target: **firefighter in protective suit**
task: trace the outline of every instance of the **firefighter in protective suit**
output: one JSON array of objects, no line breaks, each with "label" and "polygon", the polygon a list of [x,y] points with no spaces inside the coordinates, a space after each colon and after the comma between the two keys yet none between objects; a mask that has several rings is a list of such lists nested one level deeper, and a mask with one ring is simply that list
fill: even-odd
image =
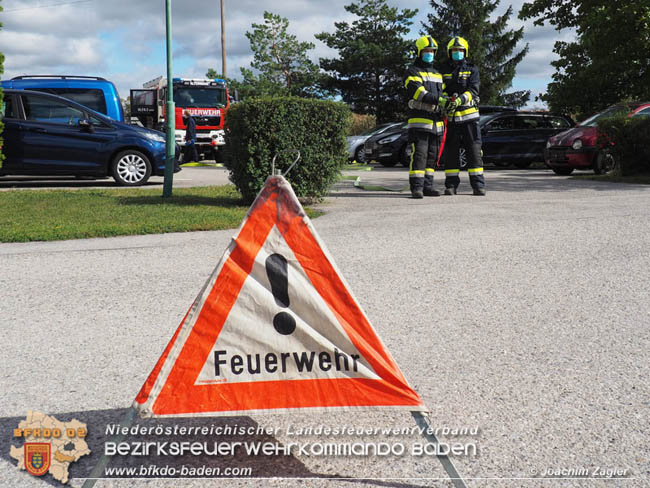
[{"label": "firefighter in protective suit", "polygon": [[444,85],[444,96],[449,98],[446,109],[448,120],[446,140],[442,158],[445,170],[445,195],[455,195],[460,182],[459,173],[460,162],[459,157],[460,147],[464,147],[468,165],[468,173],[474,195],[481,196],[486,194],[481,153],[481,136],[479,124],[478,100],[480,81],[478,68],[467,60],[469,46],[466,40],[461,37],[455,37],[447,44],[447,52],[449,60],[442,68],[442,73]]},{"label": "firefighter in protective suit", "polygon": [[439,192],[433,188],[433,177],[438,158],[441,137],[444,130],[444,126],[439,107],[440,99],[442,95],[442,75],[433,68],[433,63],[438,46],[435,40],[429,36],[423,36],[416,40],[417,58],[407,71],[405,82],[409,110],[408,115],[408,142],[411,147],[411,157],[409,169],[409,181],[412,197],[420,199],[424,196],[439,196]]}]

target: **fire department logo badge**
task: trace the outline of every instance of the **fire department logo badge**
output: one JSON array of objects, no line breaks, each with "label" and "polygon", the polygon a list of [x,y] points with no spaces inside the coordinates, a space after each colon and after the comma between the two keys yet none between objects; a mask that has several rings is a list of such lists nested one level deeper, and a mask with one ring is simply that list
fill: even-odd
[{"label": "fire department logo badge", "polygon": [[49,471],[51,459],[51,444],[47,443],[24,443],[24,451],[25,455],[24,457],[25,469],[31,474],[35,476],[42,476]]},{"label": "fire department logo badge", "polygon": [[10,445],[10,457],[18,461],[17,468],[25,471],[35,476],[43,476],[48,473],[56,480],[64,484],[68,484],[69,478],[68,469],[70,465],[91,452],[85,440],[87,433],[87,425],[75,419],[68,422],[62,422],[52,416],[36,411],[28,411],[25,420],[20,421],[18,427],[14,429],[13,436],[16,441],[24,438],[25,443],[21,446]]}]

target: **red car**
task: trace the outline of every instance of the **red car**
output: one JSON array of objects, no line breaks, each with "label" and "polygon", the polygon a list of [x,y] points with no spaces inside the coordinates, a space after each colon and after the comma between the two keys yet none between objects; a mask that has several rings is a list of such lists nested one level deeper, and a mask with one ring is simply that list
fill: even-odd
[{"label": "red car", "polygon": [[596,174],[603,174],[609,172],[614,167],[614,160],[607,148],[597,143],[598,136],[597,123],[603,119],[624,111],[628,111],[628,116],[650,114],[650,102],[636,102],[626,105],[614,105],[580,123],[575,127],[551,137],[547,142],[544,154],[546,165],[559,175],[569,175],[576,169],[593,169]]}]

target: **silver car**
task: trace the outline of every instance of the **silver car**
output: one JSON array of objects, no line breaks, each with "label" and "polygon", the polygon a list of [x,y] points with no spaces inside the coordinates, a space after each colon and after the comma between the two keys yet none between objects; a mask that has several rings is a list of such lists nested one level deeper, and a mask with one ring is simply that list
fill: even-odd
[{"label": "silver car", "polygon": [[372,136],[383,132],[400,124],[400,122],[391,123],[381,124],[359,135],[351,136],[347,137],[348,147],[348,153],[351,160],[354,160],[359,163],[365,163],[366,161],[364,150],[364,144],[367,139]]}]

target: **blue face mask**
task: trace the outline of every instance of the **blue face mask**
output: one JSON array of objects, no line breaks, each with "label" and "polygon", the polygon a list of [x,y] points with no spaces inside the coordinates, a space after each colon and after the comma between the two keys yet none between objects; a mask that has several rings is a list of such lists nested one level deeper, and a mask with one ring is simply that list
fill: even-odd
[{"label": "blue face mask", "polygon": [[464,52],[462,51],[452,51],[452,59],[456,61],[459,61],[464,59]]},{"label": "blue face mask", "polygon": [[434,58],[434,53],[428,52],[422,54],[422,59],[425,63],[429,64],[433,62]]}]

